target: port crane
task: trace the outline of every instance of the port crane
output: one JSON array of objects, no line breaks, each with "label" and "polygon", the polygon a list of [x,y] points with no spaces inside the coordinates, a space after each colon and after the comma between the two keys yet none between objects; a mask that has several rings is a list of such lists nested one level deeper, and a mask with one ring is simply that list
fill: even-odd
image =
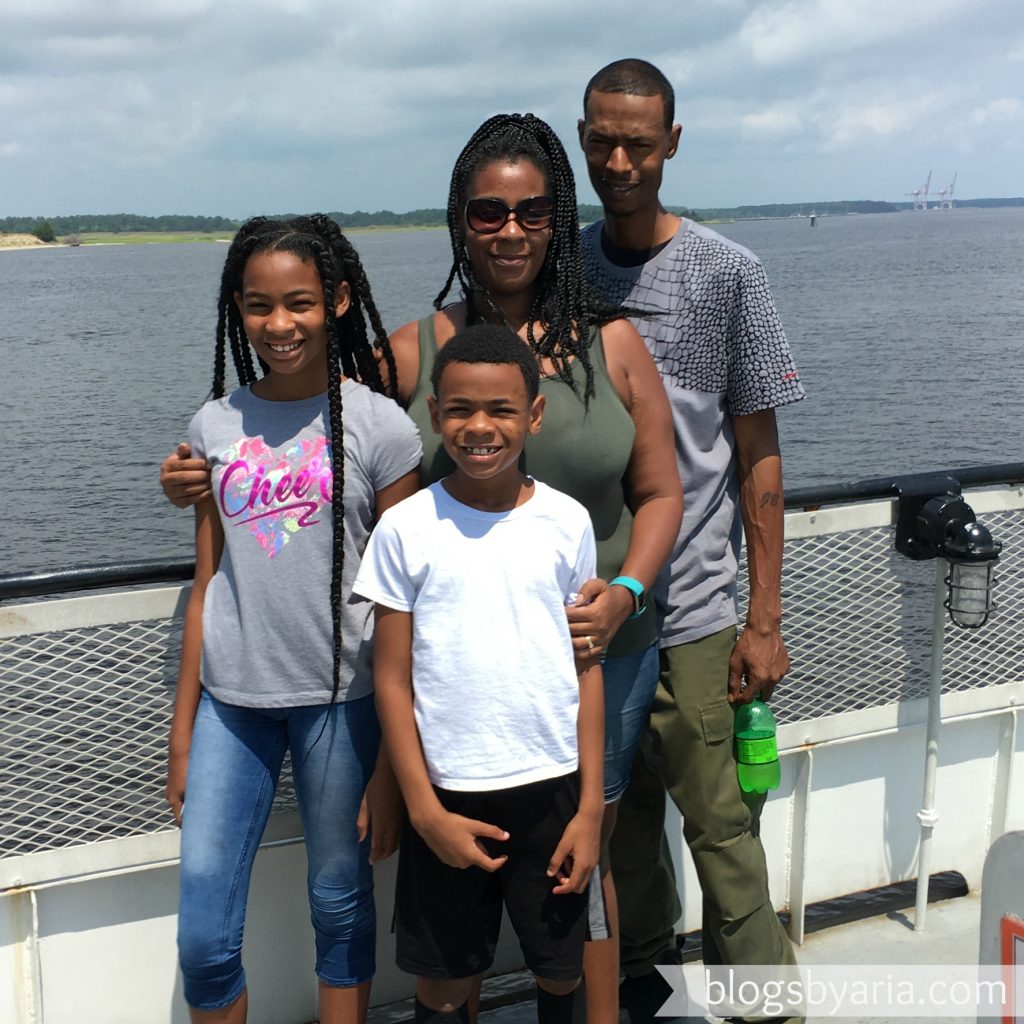
[{"label": "port crane", "polygon": [[905,194],[913,198],[913,208],[916,210],[920,209],[923,210],[928,210],[928,196],[932,172],[930,169],[927,179],[923,186]]},{"label": "port crane", "polygon": [[938,209],[952,209],[954,205],[954,192],[958,172],[955,172],[952,182],[946,188],[942,189],[937,193],[938,199]]}]

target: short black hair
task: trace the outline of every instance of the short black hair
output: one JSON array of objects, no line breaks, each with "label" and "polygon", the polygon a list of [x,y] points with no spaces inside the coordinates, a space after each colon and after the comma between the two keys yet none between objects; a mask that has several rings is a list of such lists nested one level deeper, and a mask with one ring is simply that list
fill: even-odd
[{"label": "short black hair", "polygon": [[671,131],[674,120],[674,90],[665,75],[651,63],[636,57],[614,61],[603,68],[592,77],[585,90],[584,97],[584,119],[589,98],[592,91],[642,96],[661,96],[663,105],[665,129]]},{"label": "short black hair", "polygon": [[533,350],[508,328],[502,325],[478,324],[470,326],[455,334],[440,350],[434,362],[431,374],[431,384],[436,398],[443,369],[452,363],[507,365],[519,366],[525,382],[528,399],[532,403],[539,393],[539,365]]}]

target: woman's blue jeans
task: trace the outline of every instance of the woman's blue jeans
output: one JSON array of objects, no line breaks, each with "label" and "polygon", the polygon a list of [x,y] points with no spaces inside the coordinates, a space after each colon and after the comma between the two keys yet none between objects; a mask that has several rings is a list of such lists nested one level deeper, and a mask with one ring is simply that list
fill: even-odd
[{"label": "woman's blue jeans", "polygon": [[268,819],[285,751],[291,749],[296,793],[305,835],[308,866],[307,882],[316,946],[316,975],[331,986],[353,986],[371,978],[374,972],[375,916],[368,842],[358,843],[355,819],[375,763],[381,735],[372,696],[337,704],[265,709],[239,707],[222,703],[203,691],[193,730],[182,822],[178,944],[186,1001],[196,1009],[211,1010],[228,1006],[245,990],[246,980],[240,956],[250,875],[258,845]]},{"label": "woman's blue jeans", "polygon": [[641,652],[606,658],[602,664],[605,700],[605,762],[604,775],[605,803],[610,804],[620,799],[628,785],[634,755],[648,724],[649,710],[657,687],[659,676],[658,647],[656,642]]}]

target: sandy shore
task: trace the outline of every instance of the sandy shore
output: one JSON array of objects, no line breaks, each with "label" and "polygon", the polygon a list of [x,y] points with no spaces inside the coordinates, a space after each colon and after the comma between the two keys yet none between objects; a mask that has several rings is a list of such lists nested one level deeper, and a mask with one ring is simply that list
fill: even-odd
[{"label": "sandy shore", "polygon": [[45,243],[41,241],[33,235],[29,234],[12,233],[10,234],[0,233],[0,249],[13,249],[47,247],[62,247],[65,243]]}]

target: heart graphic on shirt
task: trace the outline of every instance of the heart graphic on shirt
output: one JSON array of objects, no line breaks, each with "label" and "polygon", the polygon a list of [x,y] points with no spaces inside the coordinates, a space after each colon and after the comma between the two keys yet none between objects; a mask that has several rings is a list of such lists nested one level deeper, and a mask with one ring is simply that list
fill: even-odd
[{"label": "heart graphic on shirt", "polygon": [[324,437],[301,440],[285,451],[276,453],[264,443],[262,437],[240,439],[225,452],[219,486],[220,506],[226,529],[245,526],[271,559],[302,529],[320,523],[322,506],[331,505],[332,475],[329,441]]}]

